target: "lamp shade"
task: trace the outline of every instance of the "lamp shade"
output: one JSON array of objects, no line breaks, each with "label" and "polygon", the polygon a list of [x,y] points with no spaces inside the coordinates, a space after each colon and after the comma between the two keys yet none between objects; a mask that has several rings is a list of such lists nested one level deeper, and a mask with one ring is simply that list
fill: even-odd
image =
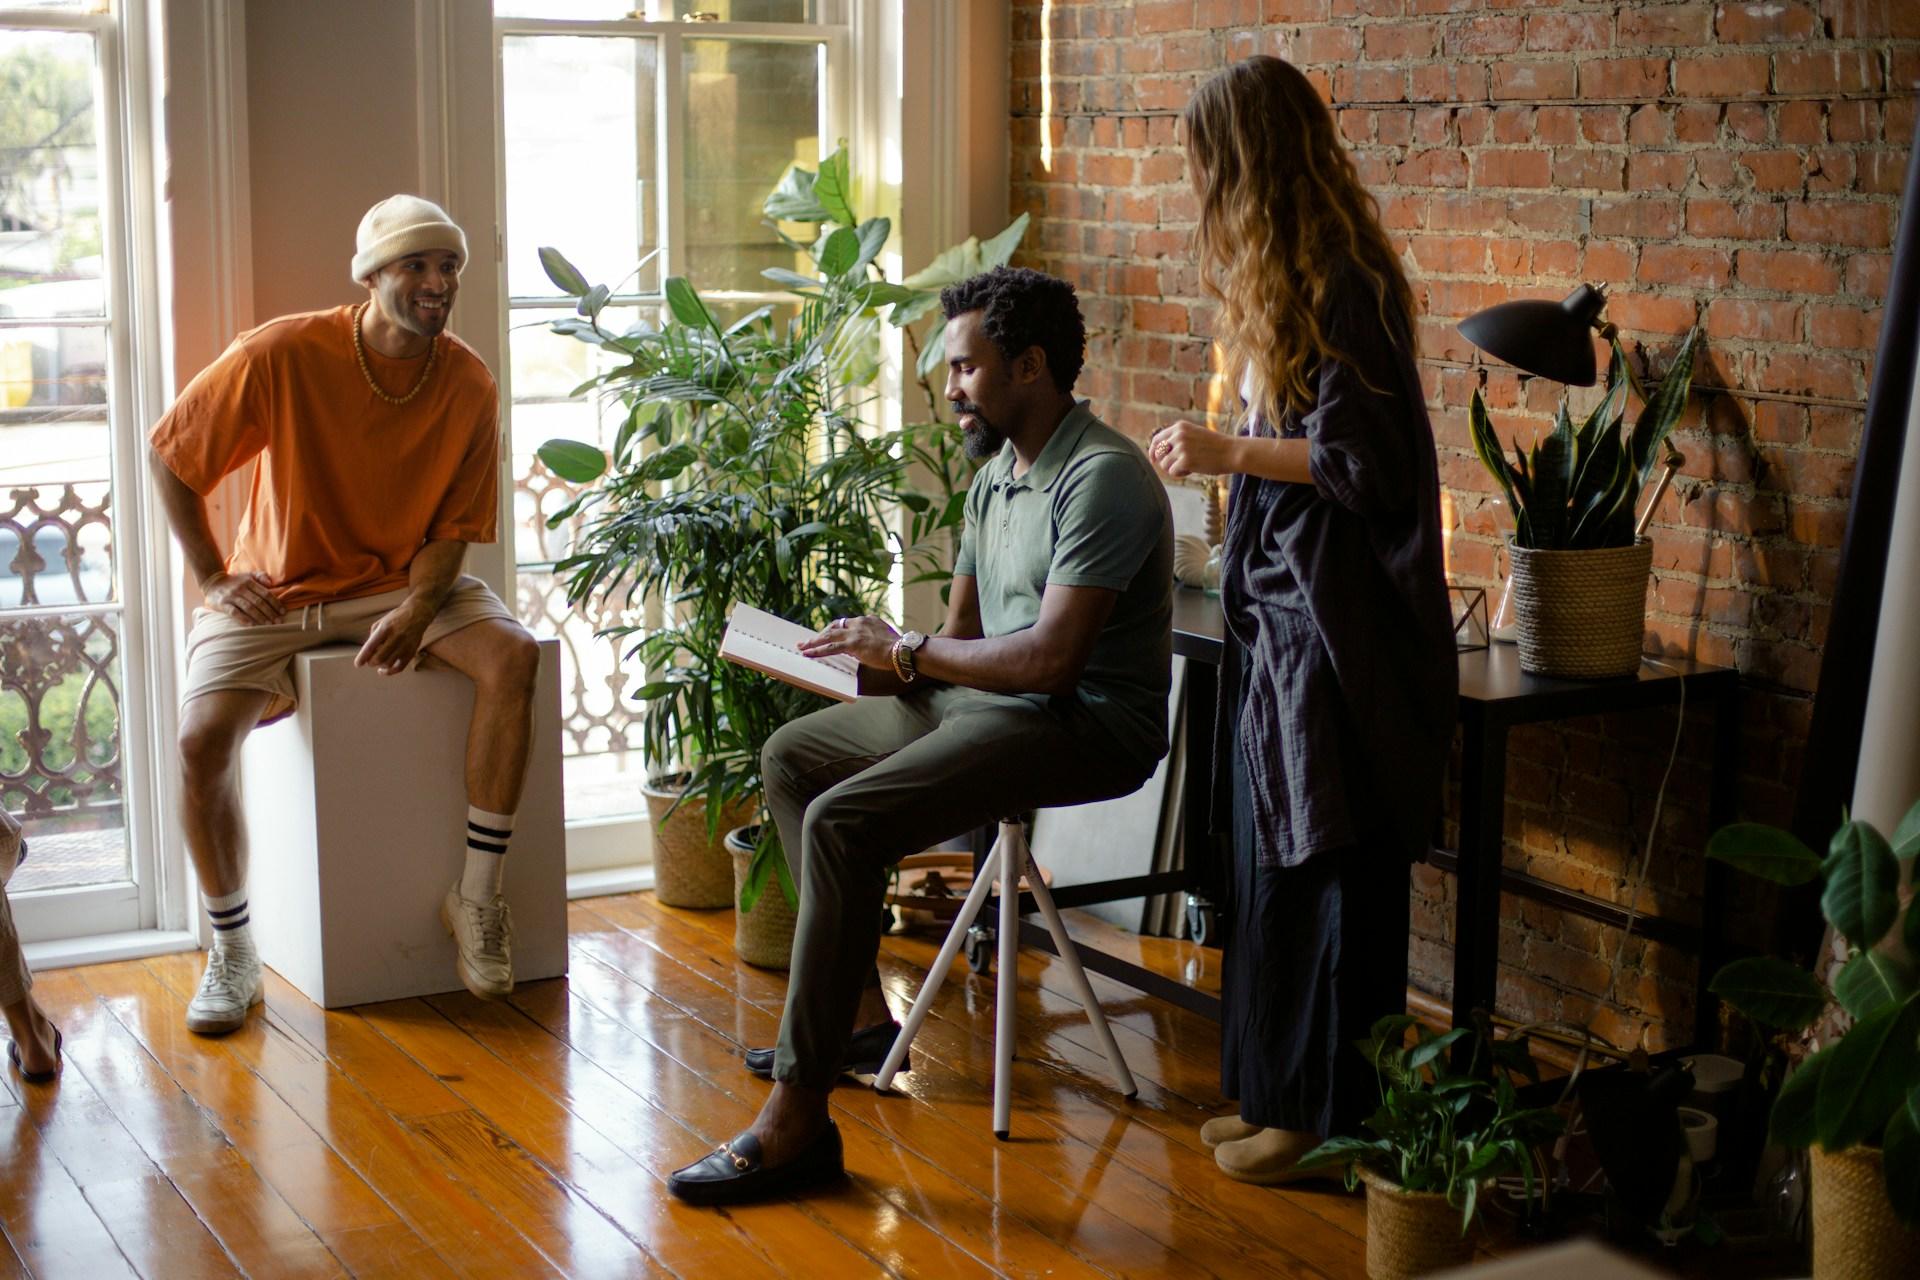
[{"label": "lamp shade", "polygon": [[1597,372],[1592,343],[1592,326],[1606,303],[1605,293],[1595,286],[1583,284],[1562,301],[1520,300],[1499,304],[1471,315],[1458,324],[1458,331],[1479,349],[1524,371],[1570,385],[1587,386],[1595,384]]}]

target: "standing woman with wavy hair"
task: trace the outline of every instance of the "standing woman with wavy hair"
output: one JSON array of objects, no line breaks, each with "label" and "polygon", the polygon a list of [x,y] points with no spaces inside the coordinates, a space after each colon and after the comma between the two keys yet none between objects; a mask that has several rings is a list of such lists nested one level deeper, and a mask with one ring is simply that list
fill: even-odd
[{"label": "standing woman with wavy hair", "polygon": [[1218,340],[1246,408],[1240,433],[1228,436],[1184,420],[1156,432],[1149,454],[1168,476],[1232,474],[1221,582],[1229,638],[1221,675],[1213,813],[1234,838],[1224,936],[1223,1091],[1241,1110],[1202,1128],[1223,1172],[1247,1182],[1274,1183],[1296,1176],[1295,1161],[1325,1137],[1352,1132],[1377,1102],[1375,1075],[1351,1047],[1379,1017],[1405,1010],[1410,862],[1425,852],[1439,812],[1457,693],[1456,657],[1444,577],[1436,452],[1415,362],[1414,304],[1407,280],[1318,94],[1298,69],[1274,57],[1253,57],[1211,77],[1182,114],[1190,177],[1201,204],[1195,239],[1203,288],[1218,304]]}]

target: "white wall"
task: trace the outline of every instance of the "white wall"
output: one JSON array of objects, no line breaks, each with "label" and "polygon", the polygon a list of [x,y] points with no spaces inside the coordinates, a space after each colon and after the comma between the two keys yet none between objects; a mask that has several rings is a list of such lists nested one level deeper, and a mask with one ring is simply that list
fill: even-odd
[{"label": "white wall", "polygon": [[[358,220],[372,203],[401,191],[440,202],[467,232],[471,256],[452,326],[497,372],[503,347],[495,214],[494,77],[490,3],[479,0],[166,0],[168,216],[173,262],[173,388],[181,387],[239,331],[277,315],[319,309],[365,297],[348,275]],[[469,555],[469,569],[504,591],[507,568],[504,542]],[[245,489],[236,481],[214,499],[216,530],[229,534]]]}]

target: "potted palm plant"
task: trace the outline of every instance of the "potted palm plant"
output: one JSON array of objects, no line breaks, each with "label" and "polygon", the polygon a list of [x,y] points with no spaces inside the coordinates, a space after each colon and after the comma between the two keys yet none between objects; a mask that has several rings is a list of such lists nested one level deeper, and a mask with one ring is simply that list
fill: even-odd
[{"label": "potted palm plant", "polygon": [[[577,441],[550,440],[538,452],[550,470],[584,489],[549,522],[580,521],[576,544],[558,566],[573,604],[598,595],[629,607],[650,599],[662,613],[658,626],[626,621],[605,630],[649,675],[634,696],[645,703],[643,731],[648,758],[680,767],[678,805],[703,804],[708,838],[716,845],[731,826],[757,827],[750,841],[734,840],[732,893],[740,908],[735,945],[753,963],[784,968],[797,898],[774,823],[759,820],[759,757],[767,738],[785,722],[825,704],[818,696],[721,660],[719,650],[731,606],[742,602],[814,628],[840,615],[880,612],[897,575],[944,577],[947,534],[961,519],[968,465],[938,421],[878,432],[867,422],[881,365],[881,317],[910,324],[935,283],[888,283],[875,262],[891,231],[887,218],[859,219],[847,202],[852,183],[843,146],[813,171],[791,169],[764,204],[770,220],[820,228],[810,245],[773,231],[814,265],[813,275],[772,268],[765,275],[797,296],[786,318],[766,306],[725,324],[687,279],[669,278],[660,320],[613,333],[600,323],[611,289],[589,284],[556,250],[541,251],[551,279],[577,301],[577,314],[552,326],[613,356],[612,366],[584,386],[615,398],[626,413],[609,451]],[[753,918],[771,878],[780,888],[780,906]]]},{"label": "potted palm plant", "polygon": [[1509,545],[1512,602],[1521,666],[1532,674],[1596,679],[1633,673],[1640,661],[1652,547],[1636,530],[1636,511],[1642,489],[1660,460],[1661,450],[1683,410],[1691,382],[1698,330],[1684,339],[1672,364],[1629,430],[1625,425],[1627,393],[1634,380],[1617,337],[1602,399],[1576,428],[1563,399],[1552,431],[1524,452],[1516,440],[1510,462],[1503,452],[1478,389],[1469,404],[1471,436],[1477,456],[1499,484],[1516,523]]},{"label": "potted palm plant", "polygon": [[1815,1280],[1920,1275],[1920,978],[1913,964],[1920,955],[1920,914],[1901,890],[1903,862],[1909,873],[1920,850],[1920,802],[1899,822],[1891,841],[1867,821],[1847,820],[1835,833],[1823,858],[1784,829],[1749,822],[1724,827],[1710,839],[1707,855],[1784,886],[1822,882],[1821,911],[1845,958],[1836,965],[1825,947],[1813,972],[1779,957],[1761,956],[1734,961],[1719,970],[1711,991],[1754,1021],[1797,1035],[1787,1048],[1802,1058],[1782,1087],[1771,1112],[1770,1137],[1785,1147],[1810,1149]]},{"label": "potted palm plant", "polygon": [[[1375,1136],[1331,1138],[1301,1159],[1299,1168],[1343,1167],[1349,1190],[1361,1181],[1367,1185],[1367,1275],[1375,1280],[1397,1280],[1465,1264],[1475,1247],[1467,1232],[1476,1216],[1482,1191],[1497,1177],[1519,1174],[1532,1196],[1535,1148],[1560,1132],[1563,1122],[1552,1109],[1523,1109],[1509,1072],[1538,1081],[1524,1036],[1490,1043],[1466,1027],[1435,1035],[1405,1015],[1380,1019],[1357,1047],[1378,1074],[1383,1104],[1364,1124]],[[1473,1036],[1473,1058],[1464,1074],[1449,1071],[1447,1055],[1457,1041]]]}]

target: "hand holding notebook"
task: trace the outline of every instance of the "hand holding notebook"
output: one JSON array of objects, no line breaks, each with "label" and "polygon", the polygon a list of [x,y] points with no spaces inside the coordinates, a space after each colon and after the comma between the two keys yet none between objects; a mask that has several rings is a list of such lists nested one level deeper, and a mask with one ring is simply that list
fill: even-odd
[{"label": "hand holding notebook", "polygon": [[841,701],[851,701],[858,697],[858,662],[845,654],[815,659],[799,652],[798,645],[817,634],[810,629],[751,606],[737,603],[729,614],[728,627],[719,650],[723,658],[764,673],[789,684]]}]

